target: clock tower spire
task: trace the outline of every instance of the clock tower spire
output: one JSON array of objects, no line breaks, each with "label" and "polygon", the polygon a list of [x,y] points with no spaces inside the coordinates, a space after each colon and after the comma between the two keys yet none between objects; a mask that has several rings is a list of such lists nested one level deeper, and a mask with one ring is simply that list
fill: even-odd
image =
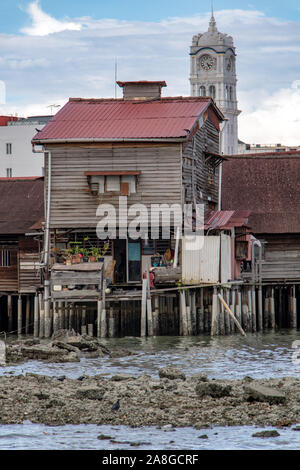
[{"label": "clock tower spire", "polygon": [[232,37],[218,31],[212,4],[212,11],[208,31],[204,33],[193,36],[192,43],[190,50],[190,57],[191,67],[190,74],[191,96],[211,96],[214,100],[225,116],[226,120],[221,134],[221,152],[225,155],[230,155],[238,153],[238,116],[240,112],[238,109],[236,90],[237,79],[236,74],[236,53]]}]

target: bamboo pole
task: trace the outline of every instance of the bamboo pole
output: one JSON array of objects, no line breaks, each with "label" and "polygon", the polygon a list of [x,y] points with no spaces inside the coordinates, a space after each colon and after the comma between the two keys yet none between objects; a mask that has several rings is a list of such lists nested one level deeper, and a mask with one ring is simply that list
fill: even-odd
[{"label": "bamboo pole", "polygon": [[227,304],[223,298],[219,293],[218,295],[217,295],[220,301],[224,306],[226,310],[229,314],[233,320],[238,329],[242,335],[246,337],[246,334],[242,328],[240,324],[235,317]]}]

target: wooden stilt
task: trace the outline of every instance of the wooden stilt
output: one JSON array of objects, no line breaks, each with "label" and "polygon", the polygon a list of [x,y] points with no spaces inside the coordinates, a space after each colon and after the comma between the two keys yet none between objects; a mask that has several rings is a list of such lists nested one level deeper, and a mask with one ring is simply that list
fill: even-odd
[{"label": "wooden stilt", "polygon": [[59,316],[58,327],[60,329],[64,329],[64,305],[62,301],[59,301],[58,304],[58,318]]},{"label": "wooden stilt", "polygon": [[39,328],[39,299],[37,293],[34,298],[34,331],[33,333],[35,338],[39,337],[38,336]]},{"label": "wooden stilt", "polygon": [[145,337],[146,335],[146,321],[147,301],[147,279],[143,279],[142,290],[141,310],[141,328],[140,335],[141,337]]},{"label": "wooden stilt", "polygon": [[217,326],[218,308],[218,297],[217,288],[214,287],[213,295],[212,300],[212,308],[211,327],[211,336],[214,336],[216,333]]},{"label": "wooden stilt", "polygon": [[27,335],[29,334],[30,316],[30,297],[28,294],[26,297],[26,305],[25,322],[25,335]]},{"label": "wooden stilt", "polygon": [[256,291],[255,286],[252,286],[251,292],[251,296],[252,314],[252,331],[255,332],[257,331],[257,327],[256,310]]},{"label": "wooden stilt", "polygon": [[54,301],[56,302],[53,302],[53,332],[56,333],[59,329],[59,311],[58,302]]},{"label": "wooden stilt", "polygon": [[154,298],[154,302],[153,321],[153,334],[154,336],[158,336],[159,334],[159,301],[158,296],[155,296]]},{"label": "wooden stilt", "polygon": [[275,302],[274,293],[274,289],[272,286],[271,290],[270,301],[270,325],[271,329],[275,329],[276,324],[275,317]]},{"label": "wooden stilt", "polygon": [[200,288],[200,296],[199,300],[200,304],[199,311],[199,332],[200,334],[204,333],[204,288]]},{"label": "wooden stilt", "polygon": [[297,306],[296,291],[296,287],[294,284],[291,289],[291,296],[290,294],[291,300],[291,307],[290,322],[290,326],[292,329],[296,329],[297,327]]},{"label": "wooden stilt", "polygon": [[69,305],[69,330],[70,330],[74,329],[75,325],[74,316],[75,314],[74,309],[74,305],[75,304],[71,303]]},{"label": "wooden stilt", "polygon": [[18,320],[17,325],[18,323],[17,330],[18,337],[22,337],[22,298],[19,294],[18,299]]},{"label": "wooden stilt", "polygon": [[[237,319],[236,310],[236,293],[235,289],[232,289],[231,292],[231,300],[230,309],[232,312],[235,318]],[[231,322],[231,332],[234,333],[235,331],[236,325],[232,317]]]},{"label": "wooden stilt", "polygon": [[93,323],[89,323],[88,326],[88,335],[92,337],[94,336],[94,325]]},{"label": "wooden stilt", "polygon": [[236,317],[239,323],[242,324],[242,295],[241,288],[238,288],[237,293],[237,298],[236,313]]},{"label": "wooden stilt", "polygon": [[150,283],[149,270],[147,270],[147,298],[146,302],[147,316],[147,322],[148,336],[153,336],[153,322],[152,307],[151,292],[150,287]]},{"label": "wooden stilt", "polygon": [[269,310],[270,305],[269,298],[269,288],[266,288],[265,293],[264,302],[264,306],[263,321],[264,329],[268,329],[269,328],[270,312],[270,308]]},{"label": "wooden stilt", "polygon": [[187,320],[186,301],[186,296],[185,291],[182,290],[180,293],[180,319],[182,327],[182,335],[184,336],[188,336],[188,327]]},{"label": "wooden stilt", "polygon": [[224,306],[226,310],[233,320],[241,334],[244,336],[246,336],[245,332],[244,331],[239,323],[235,317],[227,304],[220,294],[218,294],[218,297],[220,301],[221,301]]},{"label": "wooden stilt", "polygon": [[45,314],[44,316],[44,302],[42,293],[40,293],[39,296],[39,315],[40,319],[39,326],[39,338],[43,338],[44,336]]},{"label": "wooden stilt", "polygon": [[13,319],[12,302],[12,297],[13,296],[9,295],[7,297],[7,303],[8,321],[8,331],[9,333],[13,331]]},{"label": "wooden stilt", "polygon": [[258,331],[262,331],[263,329],[263,300],[262,287],[263,286],[259,285],[258,290],[258,327]]},{"label": "wooden stilt", "polygon": [[[221,303],[221,305],[218,304],[219,316],[219,334],[221,335],[225,335],[229,330],[229,321],[226,321],[225,323],[225,316],[224,307]],[[221,289],[221,295],[223,295],[223,289]]]},{"label": "wooden stilt", "polygon": [[107,337],[107,327],[106,308],[106,281],[107,280],[103,279],[102,288],[102,301],[101,320],[101,331],[100,335],[102,339],[103,338]]},{"label": "wooden stilt", "polygon": [[190,291],[187,291],[186,298],[186,310],[187,328],[187,332],[188,336],[191,336],[192,334],[192,328],[191,309],[191,295]]}]

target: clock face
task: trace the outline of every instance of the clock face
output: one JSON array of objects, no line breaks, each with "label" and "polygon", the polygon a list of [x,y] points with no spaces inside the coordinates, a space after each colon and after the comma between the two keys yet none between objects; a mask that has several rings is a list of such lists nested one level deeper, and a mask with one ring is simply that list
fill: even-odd
[{"label": "clock face", "polygon": [[206,54],[200,58],[200,65],[203,69],[207,71],[212,70],[214,64],[214,60],[213,59],[210,55]]}]

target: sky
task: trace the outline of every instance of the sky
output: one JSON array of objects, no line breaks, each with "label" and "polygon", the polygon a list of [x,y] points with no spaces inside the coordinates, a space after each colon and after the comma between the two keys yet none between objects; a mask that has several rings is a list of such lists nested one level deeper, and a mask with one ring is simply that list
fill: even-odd
[{"label": "sky", "polygon": [[[51,105],[62,105],[71,97],[112,97],[115,93],[115,62],[117,58],[119,80],[166,80],[168,86],[163,95],[189,95],[189,49],[193,35],[207,30],[211,6],[210,0],[183,0],[141,2],[136,0],[36,0],[0,0],[0,114],[16,114],[24,116],[51,113]],[[259,1],[214,0],[214,13],[219,31],[232,35],[237,51],[239,109],[243,112],[239,116],[239,138],[248,143],[300,145],[300,0],[263,0]],[[119,88],[118,98],[123,94]]]}]

